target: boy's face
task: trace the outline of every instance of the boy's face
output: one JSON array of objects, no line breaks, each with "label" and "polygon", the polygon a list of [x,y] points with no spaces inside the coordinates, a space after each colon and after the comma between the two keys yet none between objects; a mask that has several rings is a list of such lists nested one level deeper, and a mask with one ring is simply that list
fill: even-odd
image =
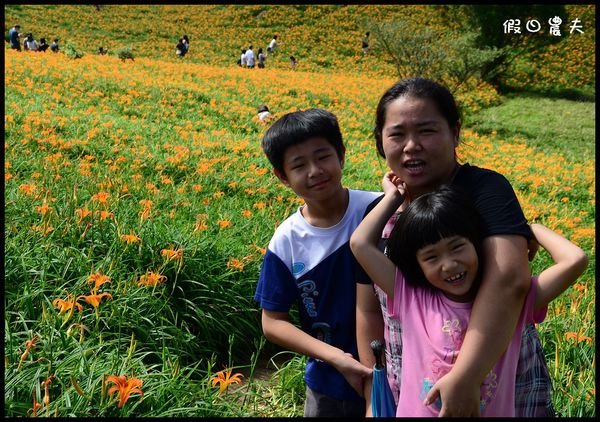
[{"label": "boy's face", "polygon": [[296,145],[291,146],[285,151],[283,162],[284,173],[274,170],[277,177],[287,186],[306,201],[330,199],[341,187],[341,182],[343,163],[343,158],[338,157],[335,148],[323,137],[314,137]]}]

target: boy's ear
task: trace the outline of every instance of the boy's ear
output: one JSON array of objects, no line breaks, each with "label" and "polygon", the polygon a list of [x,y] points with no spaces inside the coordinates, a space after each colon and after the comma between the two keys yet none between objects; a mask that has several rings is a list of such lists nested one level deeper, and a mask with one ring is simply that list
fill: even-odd
[{"label": "boy's ear", "polygon": [[273,169],[273,172],[278,179],[286,186],[288,187],[290,186],[288,181],[283,172],[281,172],[277,169]]}]

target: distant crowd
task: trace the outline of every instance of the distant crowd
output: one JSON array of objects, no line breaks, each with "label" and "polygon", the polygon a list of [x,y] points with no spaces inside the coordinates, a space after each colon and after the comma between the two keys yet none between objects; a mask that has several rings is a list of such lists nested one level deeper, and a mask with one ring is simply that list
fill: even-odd
[{"label": "distant crowd", "polygon": [[58,40],[56,37],[49,46],[45,38],[40,38],[39,42],[35,39],[32,33],[28,33],[24,35],[23,43],[23,49],[21,46],[21,37],[23,34],[20,33],[20,25],[16,24],[8,32],[8,41],[10,44],[11,49],[14,49],[18,51],[22,51],[22,49],[26,51],[38,51],[45,52],[48,48],[54,52],[59,52]]},{"label": "distant crowd", "polygon": [[[58,38],[55,38],[51,44],[47,43],[46,38],[40,38],[39,43],[34,37],[32,33],[22,34],[20,31],[20,25],[16,23],[8,32],[8,41],[10,44],[10,48],[19,51],[38,51],[45,52],[48,48],[53,52],[59,52]],[[268,55],[276,52],[279,48],[278,35],[274,35],[264,53],[262,48],[258,48],[256,55],[252,44],[247,48],[241,48],[241,55],[237,61],[238,66],[246,68],[265,68],[265,64]],[[178,41],[175,47],[177,56],[182,58],[188,53],[190,46],[190,41],[188,35],[183,35]],[[362,52],[366,55],[369,51],[369,32],[366,32],[361,42]],[[292,54],[289,58],[290,67],[294,69],[298,66],[298,61]],[[108,52],[102,45],[95,53],[99,55],[106,55]],[[23,47],[21,47],[21,38],[24,34]]]},{"label": "distant crowd", "polygon": [[[20,25],[18,23],[8,30],[8,41],[10,45],[10,48],[19,51],[27,51],[44,52],[49,49],[53,52],[59,52],[60,48],[58,43],[59,39],[55,37],[51,44],[47,43],[46,38],[40,38],[39,42],[35,38],[32,33],[21,34],[20,29]],[[109,52],[102,45],[95,53],[99,55],[105,55]],[[24,36],[22,47],[21,44],[21,37]]]}]

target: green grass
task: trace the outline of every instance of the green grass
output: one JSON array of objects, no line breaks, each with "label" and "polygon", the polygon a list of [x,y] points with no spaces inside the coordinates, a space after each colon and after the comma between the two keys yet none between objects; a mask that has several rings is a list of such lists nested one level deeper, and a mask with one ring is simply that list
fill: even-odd
[{"label": "green grass", "polygon": [[506,138],[524,138],[529,146],[533,146],[539,151],[563,154],[572,160],[584,162],[595,158],[595,103],[545,98],[525,95],[506,97],[502,104],[483,110],[467,119],[466,125],[476,132],[489,134],[494,131]]}]

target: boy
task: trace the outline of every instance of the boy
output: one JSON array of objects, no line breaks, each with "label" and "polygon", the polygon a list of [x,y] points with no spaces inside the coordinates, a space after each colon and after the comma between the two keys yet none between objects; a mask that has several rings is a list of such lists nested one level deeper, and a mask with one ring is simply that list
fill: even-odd
[{"label": "boy", "polygon": [[[284,185],[290,188],[306,202],[277,228],[266,252],[254,298],[262,307],[262,329],[268,340],[301,354],[309,356],[305,371],[306,397],[304,416],[328,416],[365,417],[365,401],[357,391],[361,391],[362,379],[373,371],[358,362],[355,329],[355,268],[357,264],[349,248],[350,236],[361,220],[367,206],[381,194],[344,188],[341,183],[345,151],[337,119],[332,113],[322,109],[310,109],[284,115],[269,128],[262,141],[263,150],[274,168],[274,173]],[[289,310],[294,302],[298,302],[301,329],[289,322]]]}]

